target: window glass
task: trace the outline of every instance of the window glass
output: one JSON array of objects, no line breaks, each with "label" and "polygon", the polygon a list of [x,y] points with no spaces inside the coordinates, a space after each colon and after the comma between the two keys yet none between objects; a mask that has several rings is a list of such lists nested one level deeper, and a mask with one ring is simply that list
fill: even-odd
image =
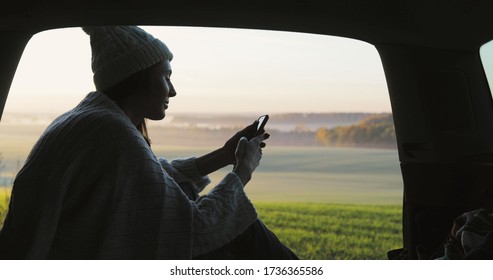
[{"label": "window glass", "polygon": [[488,82],[489,81],[490,90],[493,94],[493,86],[492,88],[493,82],[493,41],[490,41],[482,46],[480,49],[480,54],[483,65]]},{"label": "window glass", "polygon": [[[401,246],[401,228],[402,185],[388,93],[380,58],[372,45],[351,39],[309,34],[253,30],[177,27],[142,27],[165,42],[174,54],[172,82],[178,93],[171,101],[165,120],[148,123],[155,155],[168,158],[198,156],[219,147],[238,130],[251,123],[263,113],[271,116],[265,128],[271,135],[263,154],[263,159],[246,188],[246,192],[258,208],[259,216],[304,259],[384,259],[387,251]],[[89,37],[78,27],[38,33],[28,44],[15,76],[0,125],[1,184],[7,193],[16,173],[25,161],[30,150],[48,124],[58,115],[72,108],[93,89]],[[216,184],[232,167],[226,167],[210,177]],[[0,192],[0,212],[3,199]]]}]

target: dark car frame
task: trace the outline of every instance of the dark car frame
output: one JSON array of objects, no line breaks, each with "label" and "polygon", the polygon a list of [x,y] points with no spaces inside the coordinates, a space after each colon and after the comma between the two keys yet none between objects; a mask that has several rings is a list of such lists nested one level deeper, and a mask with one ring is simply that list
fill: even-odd
[{"label": "dark car frame", "polygon": [[354,0],[346,1],[324,0],[225,1],[221,0],[201,1],[197,0],[171,1],[162,0],[118,1],[73,0],[61,1],[43,1],[21,0],[4,4],[0,10],[0,116],[3,109],[16,68],[25,46],[33,34],[48,29],[81,26],[139,24],[144,25],[197,26],[246,28],[303,32],[340,36],[362,40],[374,45],[380,54],[386,76],[393,114],[404,186],[403,201],[403,240],[410,259],[427,258],[435,252],[449,232],[454,218],[463,212],[479,208],[493,209],[493,106],[492,97],[479,52],[481,46],[493,39],[493,0]]}]

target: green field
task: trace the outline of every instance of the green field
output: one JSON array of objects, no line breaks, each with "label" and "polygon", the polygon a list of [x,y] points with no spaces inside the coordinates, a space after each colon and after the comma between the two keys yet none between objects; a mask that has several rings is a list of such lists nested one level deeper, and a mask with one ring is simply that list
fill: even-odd
[{"label": "green field", "polygon": [[[255,201],[286,202],[310,202],[352,204],[402,205],[403,186],[397,154],[396,150],[354,148],[300,147],[267,147],[264,151],[263,158],[252,179],[245,189],[250,198]],[[190,148],[153,146],[156,155],[165,157],[169,159],[206,154],[213,148]],[[16,149],[7,152],[3,152],[5,168],[3,173],[4,177],[0,182],[0,186],[6,182],[10,182],[16,171],[24,160],[28,152],[12,152]],[[210,176],[213,182],[208,189],[212,187],[233,167],[227,167]]]},{"label": "green field", "polygon": [[[281,241],[289,247],[302,259],[328,260],[345,259],[349,260],[353,259],[386,259],[386,252],[402,246],[401,221],[401,207],[392,205],[354,205],[295,202],[256,202],[255,205],[261,219],[278,237]],[[0,228],[5,217],[8,200],[7,191],[0,191]]]},{"label": "green field", "polygon": [[[256,206],[260,217],[268,227],[274,231],[281,240],[303,259],[386,259],[386,252],[402,246],[401,221],[402,183],[396,150],[340,148],[267,147],[264,151],[263,160],[245,190]],[[169,158],[184,157],[204,154],[211,149],[153,146],[156,155]],[[7,208],[6,188],[0,188],[0,226]],[[213,187],[232,167],[228,167],[211,176]],[[4,153],[5,162],[15,164],[18,153]]]},{"label": "green field", "polygon": [[[255,201],[284,202],[309,202],[353,204],[402,205],[403,186],[397,152],[393,150],[354,148],[340,148],[312,147],[308,148],[298,147],[267,147],[264,151],[262,160],[245,190],[251,199]],[[155,153],[159,156],[164,156],[170,159],[174,158],[205,154],[212,149],[197,148],[193,149],[176,147],[154,147]],[[211,176],[212,182],[217,182],[232,168],[228,167]]]},{"label": "green field", "polygon": [[6,212],[7,214],[8,205],[10,194],[10,189],[4,188],[0,188],[0,229],[2,225],[3,227],[3,222],[5,218]]},{"label": "green field", "polygon": [[274,203],[262,202],[256,204],[259,216],[263,221],[278,237],[284,243],[294,251],[302,259],[326,259],[330,260],[337,259],[387,259],[386,252],[390,250],[402,247],[401,220],[401,206],[354,205],[308,203]]}]

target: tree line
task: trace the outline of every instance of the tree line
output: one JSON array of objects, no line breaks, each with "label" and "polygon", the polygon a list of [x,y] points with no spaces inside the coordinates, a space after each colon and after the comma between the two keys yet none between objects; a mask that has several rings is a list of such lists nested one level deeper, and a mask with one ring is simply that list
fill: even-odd
[{"label": "tree line", "polygon": [[[283,131],[267,127],[268,132],[271,134],[271,138],[267,141],[269,146],[305,146],[356,147],[389,148],[393,149],[397,148],[393,121],[391,113],[383,113],[381,114],[365,114],[361,119],[350,124],[345,124],[341,123],[334,127],[333,123],[325,122],[327,126],[321,125],[318,129],[310,130],[306,124],[301,123],[289,131]],[[153,145],[200,146],[218,146],[223,145],[226,140],[243,127],[224,127],[217,129],[202,127],[189,127],[185,128],[175,127],[160,128],[154,127],[150,133],[151,138]]]},{"label": "tree line", "polygon": [[383,114],[377,114],[368,116],[358,123],[354,125],[344,126],[340,126],[329,129],[325,128],[320,128],[315,131],[315,140],[320,144],[324,146],[347,147],[367,147],[390,148],[396,148],[396,141],[395,130],[391,113],[385,113]]}]

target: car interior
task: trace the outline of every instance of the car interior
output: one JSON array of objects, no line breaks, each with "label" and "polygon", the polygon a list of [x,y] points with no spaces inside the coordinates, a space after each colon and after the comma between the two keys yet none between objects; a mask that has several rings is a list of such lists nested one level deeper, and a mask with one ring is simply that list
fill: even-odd
[{"label": "car interior", "polygon": [[375,46],[381,58],[386,77],[396,132],[400,165],[404,184],[402,228],[406,259],[428,259],[436,252],[448,234],[455,218],[465,212],[481,208],[493,210],[493,100],[479,49],[493,39],[493,30],[488,27],[492,20],[493,2],[485,0],[394,1],[390,0],[369,1],[363,0],[341,1],[328,0],[246,1],[239,2],[219,0],[205,1],[192,0],[180,1],[153,0],[129,1],[93,1],[43,1],[23,0],[10,3],[0,10],[0,32],[2,40],[0,47],[0,115],[1,116],[18,63],[25,47],[31,37],[38,32],[56,28],[107,25],[131,25],[193,26],[239,28],[301,32],[345,37],[365,41]]}]

